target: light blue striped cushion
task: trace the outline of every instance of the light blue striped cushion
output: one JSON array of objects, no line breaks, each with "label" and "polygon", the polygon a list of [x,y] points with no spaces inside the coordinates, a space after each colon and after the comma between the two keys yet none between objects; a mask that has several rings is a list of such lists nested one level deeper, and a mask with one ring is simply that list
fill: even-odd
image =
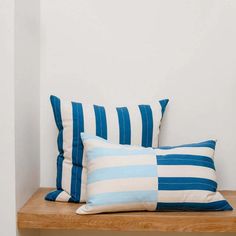
[{"label": "light blue striped cushion", "polygon": [[149,105],[140,105],[124,107],[107,107],[90,104],[83,104],[79,102],[70,102],[61,100],[57,97],[51,96],[51,102],[57,127],[59,131],[58,140],[58,147],[59,153],[57,161],[57,190],[49,193],[45,198],[52,201],[84,202],[86,191],[86,168],[83,155],[83,147],[80,132],[87,132],[101,137],[118,144],[127,144],[138,145],[146,147],[158,147],[158,138],[160,125],[168,100],[161,100]]},{"label": "light blue striped cushion", "polygon": [[217,190],[217,186],[214,159],[215,141],[211,140],[199,143],[179,146],[174,147],[146,148],[128,145],[115,145],[101,138],[82,133],[82,138],[87,159],[87,167],[88,171],[87,180],[87,204],[80,207],[77,211],[78,214],[92,214],[106,212],[129,211],[215,211],[232,210],[231,206]]}]

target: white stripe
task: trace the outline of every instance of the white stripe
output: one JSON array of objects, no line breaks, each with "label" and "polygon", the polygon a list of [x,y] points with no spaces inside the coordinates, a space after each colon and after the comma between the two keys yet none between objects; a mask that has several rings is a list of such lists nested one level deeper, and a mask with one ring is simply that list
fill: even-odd
[{"label": "white stripe", "polygon": [[158,194],[158,202],[164,202],[169,203],[180,202],[184,203],[184,202],[203,203],[208,203],[216,201],[224,200],[223,196],[218,192],[214,192],[201,190],[182,190],[180,191],[159,191]]},{"label": "white stripe", "polygon": [[90,184],[87,186],[88,196],[90,196],[102,193],[113,192],[117,192],[138,191],[142,191],[157,190],[157,185],[158,185],[156,177],[148,177],[146,178],[135,178],[117,179],[107,180]]},{"label": "white stripe", "polygon": [[79,214],[93,214],[105,212],[115,212],[134,211],[141,211],[145,210],[150,211],[155,211],[157,203],[155,202],[142,202],[137,203],[133,202],[135,203],[119,204],[98,206],[87,204],[80,207],[76,210],[76,213]]},{"label": "white stripe", "polygon": [[119,144],[119,123],[117,111],[115,107],[106,107],[105,109],[106,113],[107,127],[107,138],[108,140],[113,142],[117,144]]},{"label": "white stripe", "polygon": [[156,156],[151,154],[152,155],[140,155],[120,156],[106,156],[99,158],[95,159],[91,159],[88,163],[89,167],[89,173],[98,169],[105,168],[119,167],[124,166],[143,165],[156,165]]},{"label": "white stripe", "polygon": [[84,122],[84,132],[88,133],[89,134],[96,135],[96,122],[94,109],[93,105],[87,104],[83,104],[83,108]]},{"label": "white stripe", "polygon": [[178,147],[180,148],[166,149],[156,149],[156,154],[159,155],[179,154],[184,155],[199,155],[208,157],[213,159],[214,154],[214,150],[210,148],[206,147]]},{"label": "white stripe", "polygon": [[152,110],[153,120],[153,134],[152,143],[152,147],[158,147],[159,145],[159,129],[162,116],[161,107],[159,102],[156,103],[151,105],[150,105]]},{"label": "white stripe", "polygon": [[67,193],[67,192],[63,191],[57,196],[56,201],[67,202],[68,202],[71,196]]},{"label": "white stripe", "polygon": [[72,159],[72,151],[73,133],[73,119],[72,104],[69,102],[64,102],[62,103],[61,104],[61,115],[63,127],[63,142],[64,158],[71,161]]},{"label": "white stripe", "polygon": [[142,123],[141,114],[138,106],[132,106],[128,107],[128,109],[130,118],[131,130],[131,145],[140,145],[141,147],[142,141]]},{"label": "white stripe", "polygon": [[71,184],[72,168],[72,164],[70,160],[64,159],[62,166],[62,189],[66,191],[67,193],[71,193]]},{"label": "white stripe", "polygon": [[211,169],[211,168],[195,166],[173,165],[158,165],[157,168],[157,172],[159,177],[189,177],[204,178],[216,181],[216,175],[215,170]]}]

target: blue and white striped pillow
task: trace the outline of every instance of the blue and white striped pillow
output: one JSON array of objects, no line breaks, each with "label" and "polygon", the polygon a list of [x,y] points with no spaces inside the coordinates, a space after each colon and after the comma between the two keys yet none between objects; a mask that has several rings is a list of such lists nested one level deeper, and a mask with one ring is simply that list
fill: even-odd
[{"label": "blue and white striped pillow", "polygon": [[58,140],[58,147],[59,153],[57,161],[57,190],[49,193],[44,199],[54,201],[85,202],[86,184],[86,168],[83,153],[83,146],[80,134],[82,132],[87,132],[96,135],[113,142],[121,144],[127,144],[138,145],[146,147],[158,147],[158,138],[160,125],[168,100],[161,100],[155,103],[148,105],[141,105],[125,107],[107,107],[90,104],[84,104],[77,102],[72,102],[62,101],[54,95],[50,97],[55,119],[59,131]]},{"label": "blue and white striped pillow", "polygon": [[129,211],[140,211],[144,210],[151,211],[209,211],[232,210],[231,206],[217,190],[216,174],[214,164],[214,159],[215,141],[211,140],[204,142],[194,144],[171,147],[162,147],[155,149],[126,145],[124,146],[112,144],[101,138],[85,134],[81,134],[87,159],[87,167],[88,171],[87,180],[87,204],[80,207],[77,211],[78,214],[92,214],[106,212]]}]

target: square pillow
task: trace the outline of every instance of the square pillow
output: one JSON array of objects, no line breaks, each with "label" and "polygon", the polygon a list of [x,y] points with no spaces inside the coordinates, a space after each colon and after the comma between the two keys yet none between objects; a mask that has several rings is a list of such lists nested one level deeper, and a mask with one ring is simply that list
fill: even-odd
[{"label": "square pillow", "polygon": [[80,134],[82,132],[87,132],[118,144],[127,144],[138,145],[146,147],[157,147],[159,141],[158,137],[162,118],[168,102],[168,99],[158,101],[152,104],[138,105],[119,107],[100,106],[91,104],[84,104],[77,102],[64,101],[55,96],[51,96],[50,98],[57,127],[59,131],[58,136],[58,150],[59,152],[57,160],[57,190],[49,193],[44,199],[54,201],[85,202],[87,173],[83,153],[83,146]]},{"label": "square pillow", "polygon": [[161,147],[156,149],[133,146],[124,146],[112,144],[102,138],[85,134],[81,134],[86,154],[88,175],[87,176],[87,204],[80,207],[77,211],[78,214],[93,214],[105,212],[134,211],[215,211],[233,210],[231,206],[217,190],[216,174],[214,163],[214,153],[216,142],[212,140],[199,143],[185,145],[172,147]]}]

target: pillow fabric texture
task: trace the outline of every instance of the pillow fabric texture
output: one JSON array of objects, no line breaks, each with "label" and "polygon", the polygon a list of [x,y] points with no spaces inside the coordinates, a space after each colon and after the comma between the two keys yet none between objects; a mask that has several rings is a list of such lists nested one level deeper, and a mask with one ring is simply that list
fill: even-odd
[{"label": "pillow fabric texture", "polygon": [[203,142],[172,147],[162,147],[155,149],[126,145],[119,145],[110,143],[102,138],[82,133],[81,135],[84,145],[84,149],[86,153],[88,174],[87,177],[87,203],[76,210],[78,214],[92,214],[106,212],[133,211],[215,211],[233,210],[231,206],[217,190],[216,174],[214,163],[214,154],[216,142],[213,140]]},{"label": "pillow fabric texture", "polygon": [[137,105],[122,107],[108,107],[89,104],[83,104],[79,102],[62,101],[57,96],[51,96],[50,98],[56,124],[59,131],[57,143],[59,152],[57,160],[57,181],[56,179],[57,190],[49,193],[45,198],[46,200],[55,201],[78,202],[85,202],[86,190],[86,181],[87,177],[86,164],[83,153],[83,144],[80,136],[81,132],[87,132],[118,144],[126,144],[139,145],[145,147],[158,147],[158,140],[159,130],[164,112],[168,103],[168,99],[158,101],[152,104]]}]

